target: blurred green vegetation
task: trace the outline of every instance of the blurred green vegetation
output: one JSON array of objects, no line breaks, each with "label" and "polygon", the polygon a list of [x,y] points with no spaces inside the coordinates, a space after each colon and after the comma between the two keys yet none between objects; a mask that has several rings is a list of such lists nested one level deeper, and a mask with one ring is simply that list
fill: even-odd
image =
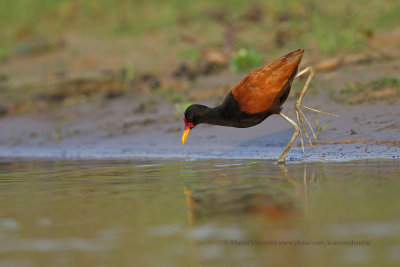
[{"label": "blurred green vegetation", "polygon": [[319,125],[318,114],[319,113],[315,112],[315,122],[316,132],[315,134],[318,139],[318,136],[325,130],[328,125],[328,123],[326,123],[321,126]]},{"label": "blurred green vegetation", "polygon": [[365,102],[374,102],[378,100],[386,100],[390,102],[393,101],[393,97],[400,96],[400,80],[390,77],[380,77],[376,79],[368,82],[355,84],[351,83],[342,88],[338,93],[331,92],[331,97],[335,100],[339,102],[351,105],[354,104],[359,104]]},{"label": "blurred green vegetation", "polygon": [[399,25],[400,0],[380,0],[348,1],[344,0],[330,1],[311,0],[261,1],[218,0],[214,1],[154,0],[150,1],[138,0],[133,1],[127,0],[112,1],[108,0],[87,1],[81,0],[1,0],[0,5],[0,32],[2,37],[0,41],[0,58],[6,55],[7,48],[20,40],[39,36],[48,38],[57,37],[67,32],[76,32],[94,36],[108,38],[118,35],[137,37],[144,33],[157,30],[166,30],[171,39],[171,44],[176,42],[179,35],[184,34],[200,37],[202,42],[208,45],[220,41],[224,33],[227,21],[236,21],[243,19],[255,22],[249,27],[238,22],[237,28],[240,36],[235,44],[236,48],[267,44],[276,44],[268,49],[269,51],[284,46],[285,50],[315,46],[324,53],[334,53],[338,51],[348,51],[363,47],[367,36],[384,28],[391,28]]},{"label": "blurred green vegetation", "polygon": [[186,101],[182,103],[175,103],[174,106],[175,108],[174,115],[176,119],[180,119],[180,118],[185,111],[190,105],[194,104],[194,103],[190,101]]},{"label": "blurred green vegetation", "polygon": [[[132,88],[148,87],[155,93],[174,105],[177,113],[191,102],[181,85],[173,86],[161,75],[180,72],[175,68],[183,61],[188,70],[178,78],[183,81],[195,79],[197,75],[215,73],[229,66],[231,71],[247,71],[298,48],[304,48],[311,52],[307,57],[315,59],[326,54],[353,52],[366,48],[368,39],[399,27],[400,23],[400,0],[335,1],[299,0],[274,1],[270,0],[260,1],[218,0],[214,1],[154,0],[150,1],[138,0],[101,0],[95,1],[73,0],[1,0],[0,5],[0,64],[15,57],[44,54],[54,51],[53,57],[41,63],[40,68],[23,61],[13,65],[1,64],[0,83],[0,114],[17,114],[40,105],[41,111],[63,102],[83,101],[96,92],[103,92],[105,99],[120,96],[129,91],[132,81],[140,80],[141,74],[149,72],[152,78],[137,83]],[[398,95],[398,85],[393,85],[396,89],[380,95],[367,86],[351,85],[331,97],[341,103],[360,103],[368,99],[392,98]],[[89,71],[97,70],[100,76],[93,78],[70,78],[68,73]],[[56,85],[47,83],[44,78],[49,73],[59,80]],[[316,80],[311,85],[311,91],[316,92],[321,88]],[[137,111],[152,110],[151,105],[142,104]],[[106,68],[114,75],[109,79],[101,73]],[[124,68],[123,75],[118,76],[120,67]],[[294,91],[290,97],[297,97]]]},{"label": "blurred green vegetation", "polygon": [[263,62],[263,59],[262,54],[255,50],[248,50],[243,48],[238,51],[232,54],[231,59],[230,70],[234,72],[237,72],[246,70],[251,69],[259,65]]}]

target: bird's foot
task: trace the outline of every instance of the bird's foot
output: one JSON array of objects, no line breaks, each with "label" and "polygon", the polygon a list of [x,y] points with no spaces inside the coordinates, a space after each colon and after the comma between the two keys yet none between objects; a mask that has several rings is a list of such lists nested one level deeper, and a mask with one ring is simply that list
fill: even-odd
[{"label": "bird's foot", "polygon": [[310,122],[304,114],[302,110],[299,108],[304,108],[312,111],[315,112],[321,113],[329,116],[333,116],[338,117],[338,116],[339,115],[321,111],[316,109],[305,106],[298,102],[297,102],[294,109],[295,109],[298,124],[300,125],[300,135],[302,150],[305,158],[306,154],[304,148],[304,143],[303,139],[305,134],[305,136],[308,141],[310,146],[313,150],[315,153],[315,149],[305,126],[305,121],[308,126],[316,143],[318,144],[318,139],[316,134],[313,129]]},{"label": "bird's foot", "polygon": [[300,104],[300,106],[309,110],[313,111],[317,113],[321,113],[329,116],[335,117],[339,117],[339,115],[337,114],[330,113],[322,111]]},{"label": "bird's foot", "polygon": [[300,142],[301,140],[302,151],[305,158],[306,156],[306,155],[304,147],[304,136],[305,136],[309,143],[314,152],[315,150],[311,140],[309,136],[306,128],[304,122],[305,120],[311,131],[313,136],[316,142],[317,140],[317,138],[313,130],[309,121],[300,108],[300,105],[296,105],[295,108],[296,116],[298,125],[300,126]]}]

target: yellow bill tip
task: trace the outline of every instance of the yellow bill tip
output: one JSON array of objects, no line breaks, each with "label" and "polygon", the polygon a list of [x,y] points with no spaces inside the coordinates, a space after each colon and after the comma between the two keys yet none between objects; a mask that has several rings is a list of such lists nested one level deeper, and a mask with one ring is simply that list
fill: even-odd
[{"label": "yellow bill tip", "polygon": [[190,128],[186,128],[183,133],[182,140],[182,144],[184,144],[190,131]]}]

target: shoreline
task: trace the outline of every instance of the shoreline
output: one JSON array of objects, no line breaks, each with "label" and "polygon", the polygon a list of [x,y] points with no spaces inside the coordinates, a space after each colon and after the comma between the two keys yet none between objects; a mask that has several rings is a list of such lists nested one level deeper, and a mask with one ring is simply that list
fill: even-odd
[{"label": "shoreline", "polygon": [[[150,149],[145,147],[126,149],[121,146],[117,148],[105,150],[105,147],[88,147],[77,149],[59,148],[43,148],[39,149],[32,147],[5,148],[0,146],[0,161],[7,161],[17,160],[22,161],[57,161],[62,160],[69,161],[82,160],[86,161],[99,160],[143,161],[171,160],[185,161],[208,160],[216,159],[227,160],[261,160],[276,161],[284,148],[279,146],[267,147],[264,151],[251,146],[239,148],[215,147],[216,151],[211,151],[206,147],[195,147],[188,151],[181,153],[175,149],[168,150],[165,146],[159,151],[159,149]],[[300,147],[295,147],[291,149],[286,159],[286,163],[322,162],[348,162],[362,160],[400,160],[400,146],[372,145],[356,143],[350,144],[322,145],[316,146],[316,152],[314,152],[308,147],[305,148],[307,157],[303,157]]]}]

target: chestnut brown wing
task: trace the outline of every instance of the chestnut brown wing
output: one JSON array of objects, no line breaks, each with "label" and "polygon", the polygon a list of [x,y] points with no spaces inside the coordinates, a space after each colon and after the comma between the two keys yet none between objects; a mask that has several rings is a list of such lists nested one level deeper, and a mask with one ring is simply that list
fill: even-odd
[{"label": "chestnut brown wing", "polygon": [[280,97],[284,94],[284,90],[288,86],[284,86],[298,66],[301,60],[304,49],[299,49],[280,58],[268,65],[255,70],[240,81],[232,91],[232,93],[239,104],[241,111],[253,114],[266,111],[274,105],[274,100],[276,97]]}]

